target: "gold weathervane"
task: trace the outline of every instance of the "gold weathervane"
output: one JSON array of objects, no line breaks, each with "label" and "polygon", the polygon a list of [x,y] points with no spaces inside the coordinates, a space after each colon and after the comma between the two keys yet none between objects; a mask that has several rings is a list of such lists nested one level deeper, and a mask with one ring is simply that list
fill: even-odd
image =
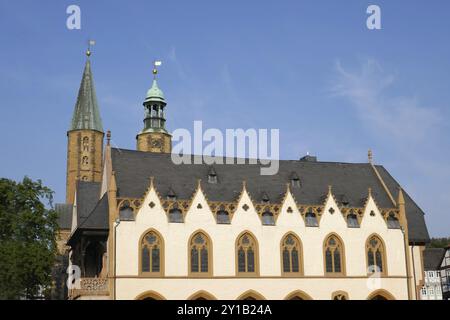
[{"label": "gold weathervane", "polygon": [[153,73],[154,79],[156,79],[156,76],[158,72],[157,67],[160,66],[161,66],[162,62],[159,60],[155,60],[153,64],[154,65],[152,73]]}]

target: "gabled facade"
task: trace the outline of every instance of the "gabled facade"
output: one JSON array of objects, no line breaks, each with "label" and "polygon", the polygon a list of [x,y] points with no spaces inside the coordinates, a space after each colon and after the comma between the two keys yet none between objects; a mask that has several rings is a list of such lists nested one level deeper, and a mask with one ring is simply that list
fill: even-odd
[{"label": "gabled facade", "polygon": [[[419,299],[419,291],[424,281],[422,252],[429,239],[422,211],[384,167],[369,162],[358,164],[322,162],[310,157],[301,160],[281,161],[278,175],[260,176],[260,164],[173,164],[170,154],[170,136],[164,126],[166,101],[155,80],[145,101],[145,128],[137,137],[138,151],[112,148],[107,141],[100,182],[79,181],[75,186],[71,234],[68,243],[71,249],[71,263],[80,267],[81,273],[80,287],[72,289],[69,294],[72,299],[323,299]],[[149,143],[155,139],[162,139],[163,143]]]}]

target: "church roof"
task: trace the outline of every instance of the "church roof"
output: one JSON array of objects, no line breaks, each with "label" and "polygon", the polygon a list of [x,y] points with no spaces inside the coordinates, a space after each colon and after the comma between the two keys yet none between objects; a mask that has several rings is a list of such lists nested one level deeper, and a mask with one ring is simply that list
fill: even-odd
[{"label": "church roof", "polygon": [[90,215],[93,210],[96,206],[99,201],[99,197],[101,184],[97,182],[77,181],[76,193],[77,227],[80,227]]},{"label": "church roof", "polygon": [[83,230],[88,229],[108,229],[108,225],[109,207],[107,194],[106,192],[100,200],[99,200],[94,208],[86,218],[80,225],[78,228]]},{"label": "church roof", "polygon": [[441,265],[442,260],[444,256],[446,250],[443,248],[427,248],[423,251],[424,269],[426,271],[428,271],[439,270]]},{"label": "church roof", "polygon": [[[236,201],[242,189],[242,184],[245,179],[247,191],[255,202],[261,202],[266,193],[271,202],[281,202],[286,191],[286,184],[290,182],[293,171],[297,175],[301,182],[298,187],[292,186],[291,191],[297,203],[311,205],[322,205],[328,190],[328,186],[332,185],[332,191],[338,200],[344,198],[349,207],[363,207],[367,198],[369,187],[377,204],[381,208],[394,208],[393,204],[370,164],[363,163],[317,162],[312,161],[280,160],[278,175],[260,175],[261,164],[240,164],[226,165],[214,164],[214,169],[218,177],[218,183],[208,183],[208,173],[211,167],[206,164],[187,164],[177,165],[172,162],[170,154],[163,154],[111,148],[111,153],[113,170],[116,178],[118,197],[140,198],[144,195],[148,187],[150,177],[154,177],[154,184],[161,196],[165,196],[172,189],[178,199],[190,199],[195,192],[199,178],[204,192],[209,201]],[[429,237],[424,218],[424,213],[405,191],[404,193],[410,241],[421,242],[429,242]],[[376,167],[390,192],[394,196],[398,195],[398,183],[382,165]]]},{"label": "church roof", "polygon": [[101,132],[103,132],[102,122],[100,117],[99,106],[98,106],[93,77],[91,69],[90,60],[88,59],[86,63],[81,82],[75,107],[70,128],[69,130],[95,130]]}]

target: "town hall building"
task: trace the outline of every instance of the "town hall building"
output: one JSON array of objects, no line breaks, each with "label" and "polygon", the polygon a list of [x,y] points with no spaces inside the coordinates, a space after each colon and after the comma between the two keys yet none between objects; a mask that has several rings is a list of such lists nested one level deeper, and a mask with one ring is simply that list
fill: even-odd
[{"label": "town hall building", "polygon": [[278,173],[272,176],[259,174],[261,165],[248,161],[244,164],[174,164],[171,158],[171,135],[166,128],[166,112],[170,112],[170,107],[155,78],[144,99],[144,124],[142,130],[136,129],[136,151],[111,147],[111,132],[104,133],[88,52],[87,59],[70,127],[68,133],[66,203],[57,206],[60,216],[60,247],[67,251],[71,273],[67,299],[293,299],[297,300],[420,299],[419,292],[424,283],[423,251],[429,238],[422,210],[383,166],[374,163],[370,154],[367,163],[319,162],[316,157],[306,156],[298,160],[280,160]]}]

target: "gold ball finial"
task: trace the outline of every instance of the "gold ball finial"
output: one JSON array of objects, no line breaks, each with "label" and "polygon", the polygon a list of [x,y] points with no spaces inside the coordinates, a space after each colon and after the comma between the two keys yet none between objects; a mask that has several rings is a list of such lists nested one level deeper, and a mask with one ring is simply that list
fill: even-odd
[{"label": "gold ball finial", "polygon": [[88,49],[86,52],[86,56],[89,57],[91,56],[92,52]]}]

